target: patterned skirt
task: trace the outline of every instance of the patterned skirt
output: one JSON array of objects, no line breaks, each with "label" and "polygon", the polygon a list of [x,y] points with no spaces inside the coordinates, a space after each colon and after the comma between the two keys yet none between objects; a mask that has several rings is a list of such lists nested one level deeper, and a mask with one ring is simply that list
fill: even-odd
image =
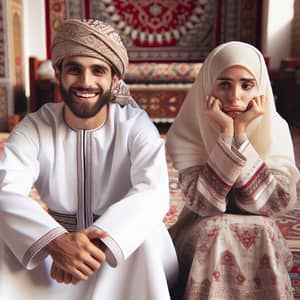
[{"label": "patterned skirt", "polygon": [[176,248],[180,269],[180,275],[172,299],[201,300],[249,300],[286,300],[293,299],[292,289],[288,271],[292,266],[292,255],[287,247],[286,242],[273,219],[260,216],[222,214],[211,217],[201,217],[188,209],[184,208],[176,224],[169,229]]}]

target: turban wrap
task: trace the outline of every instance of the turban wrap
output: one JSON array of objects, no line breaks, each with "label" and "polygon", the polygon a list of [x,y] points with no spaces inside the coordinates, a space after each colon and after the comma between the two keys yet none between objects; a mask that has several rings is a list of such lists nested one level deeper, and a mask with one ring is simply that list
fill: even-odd
[{"label": "turban wrap", "polygon": [[88,19],[90,20],[68,19],[61,24],[58,28],[52,44],[51,53],[52,51],[52,64],[55,66],[60,63],[63,58],[67,57],[80,55],[93,57],[107,62],[116,71],[120,78],[124,76],[128,63],[127,51],[123,44],[119,35],[111,26],[98,20]]}]

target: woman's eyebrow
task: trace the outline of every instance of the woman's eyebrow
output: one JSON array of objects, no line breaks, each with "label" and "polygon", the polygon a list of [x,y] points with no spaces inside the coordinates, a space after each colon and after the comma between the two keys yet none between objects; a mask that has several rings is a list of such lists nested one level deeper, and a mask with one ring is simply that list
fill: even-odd
[{"label": "woman's eyebrow", "polygon": [[[234,78],[226,77],[219,77],[215,80],[225,80],[232,81],[233,79]],[[243,81],[256,81],[256,79],[254,78],[241,78],[238,80]]]},{"label": "woman's eyebrow", "polygon": [[256,79],[254,78],[242,78],[239,80],[244,81],[256,81]]},{"label": "woman's eyebrow", "polygon": [[232,78],[228,77],[219,77],[215,80],[234,80]]}]

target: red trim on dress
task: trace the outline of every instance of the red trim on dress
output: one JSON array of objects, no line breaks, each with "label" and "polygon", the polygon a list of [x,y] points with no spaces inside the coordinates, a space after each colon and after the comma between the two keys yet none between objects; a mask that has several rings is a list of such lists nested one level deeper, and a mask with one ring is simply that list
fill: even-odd
[{"label": "red trim on dress", "polygon": [[243,190],[249,187],[257,178],[260,173],[262,173],[262,171],[266,168],[266,164],[264,163],[262,163],[262,164],[255,172],[248,181],[249,182],[247,182],[243,185],[237,188],[240,190]]}]

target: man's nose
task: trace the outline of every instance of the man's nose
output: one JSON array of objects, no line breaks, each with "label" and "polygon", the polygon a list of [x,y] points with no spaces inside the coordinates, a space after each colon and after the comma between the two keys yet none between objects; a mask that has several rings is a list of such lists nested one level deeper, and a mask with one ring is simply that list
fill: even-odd
[{"label": "man's nose", "polygon": [[93,81],[93,77],[91,73],[87,70],[86,70],[82,72],[80,78],[80,82],[83,87],[87,87],[92,86]]}]

